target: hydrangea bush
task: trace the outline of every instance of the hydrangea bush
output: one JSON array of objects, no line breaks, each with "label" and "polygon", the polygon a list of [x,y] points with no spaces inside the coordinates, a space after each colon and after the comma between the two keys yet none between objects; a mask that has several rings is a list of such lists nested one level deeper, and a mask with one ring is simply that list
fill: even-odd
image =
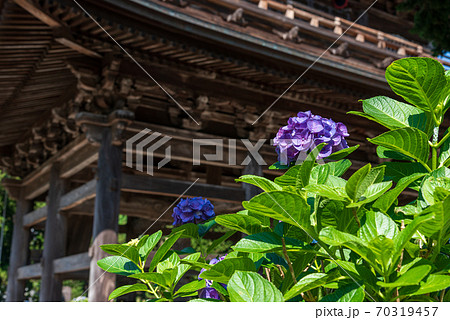
[{"label": "hydrangea bush", "polygon": [[[236,181],[258,186],[264,192],[243,203],[244,211],[215,217],[212,204],[203,198],[183,199],[174,210],[174,229],[163,242],[161,231],[124,244],[103,245],[102,249],[112,255],[97,262],[106,271],[136,279],[136,284],[119,287],[110,294],[110,300],[129,292],[146,291],[149,301],[171,301],[187,297],[193,301],[354,301],[450,301],[450,174],[450,129],[440,132],[446,111],[450,106],[450,75],[437,60],[426,58],[405,58],[394,62],[386,69],[386,79],[392,89],[404,102],[381,96],[362,101],[363,112],[350,112],[376,122],[385,127],[387,132],[368,140],[377,146],[377,156],[387,160],[376,166],[368,164],[360,168],[346,179],[342,178],[352,164],[346,157],[359,146],[348,147],[345,139],[348,135],[346,125],[302,111],[277,133],[275,143],[280,161],[272,167],[288,169],[273,181],[263,177],[246,175]],[[179,238],[201,238],[216,225],[227,227],[229,231],[199,253],[188,247],[180,251],[171,248]],[[217,245],[238,231],[244,236],[228,250],[227,255],[219,258],[211,255]],[[404,206],[399,205],[398,198],[405,189],[415,190],[418,195],[415,200]],[[300,163],[295,163],[302,153],[306,155]]]}]

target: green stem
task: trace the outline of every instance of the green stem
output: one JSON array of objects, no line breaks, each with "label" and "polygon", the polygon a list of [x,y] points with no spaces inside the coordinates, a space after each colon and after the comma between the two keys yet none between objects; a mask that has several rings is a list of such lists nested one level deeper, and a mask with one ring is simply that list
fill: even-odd
[{"label": "green stem", "polygon": [[285,240],[286,239],[282,238],[283,254],[285,258],[289,268],[294,284],[294,286],[297,282],[294,270],[292,264],[288,255],[286,247]]},{"label": "green stem", "polygon": [[445,141],[450,137],[450,129],[445,136],[436,144],[436,148],[440,148]]},{"label": "green stem", "polygon": [[343,248],[341,245],[339,248],[340,256],[341,260],[345,261],[345,257],[344,253]]},{"label": "green stem", "polygon": [[437,167],[437,156],[438,142],[439,128],[440,127],[436,126],[433,131],[432,146],[431,145],[432,151],[432,170],[435,170]]}]

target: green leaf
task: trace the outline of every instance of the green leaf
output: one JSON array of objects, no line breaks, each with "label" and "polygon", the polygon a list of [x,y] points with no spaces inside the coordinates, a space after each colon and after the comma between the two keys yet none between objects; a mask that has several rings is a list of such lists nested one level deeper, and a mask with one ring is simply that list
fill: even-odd
[{"label": "green leaf", "polygon": [[351,167],[352,163],[349,159],[344,159],[334,162],[329,162],[322,166],[327,166],[331,169],[330,170],[329,174],[338,177],[340,177]]},{"label": "green leaf", "polygon": [[201,237],[203,237],[216,223],[214,219],[212,219],[210,220],[198,225],[198,235]]},{"label": "green leaf", "polygon": [[199,229],[198,225],[193,223],[187,223],[173,229],[171,233],[172,234],[177,233],[181,231],[182,233],[180,237],[181,238],[188,238],[197,239],[199,235],[198,229]]},{"label": "green leaf", "polygon": [[430,206],[421,212],[421,216],[430,214],[434,215],[432,219],[426,221],[419,226],[418,230],[426,236],[431,237],[435,235],[435,234],[439,234],[438,239],[439,241],[446,240],[449,234],[450,230],[450,197],[447,197],[445,200],[434,204]]},{"label": "green leaf", "polygon": [[432,268],[430,265],[419,265],[421,266],[414,267],[410,269],[392,283],[377,282],[378,285],[384,287],[400,287],[417,285],[420,281],[428,275]]},{"label": "green leaf", "polygon": [[338,160],[342,159],[346,157],[352,153],[357,149],[358,149],[360,145],[356,145],[354,146],[342,149],[333,153],[325,159],[332,160]]},{"label": "green leaf", "polygon": [[345,190],[349,198],[355,201],[359,198],[358,193],[363,193],[359,191],[361,189],[361,185],[363,182],[365,178],[369,173],[371,169],[371,166],[372,165],[368,164],[356,171],[348,180],[346,185]]},{"label": "green leaf", "polygon": [[129,285],[125,285],[117,288],[109,295],[108,300],[111,300],[123,295],[133,292],[142,291],[144,291],[149,292],[148,288],[145,284],[141,283],[136,283],[138,284]]},{"label": "green leaf", "polygon": [[282,302],[284,301],[282,293],[271,283],[255,272],[236,271],[229,281],[227,289],[229,293],[231,302]]},{"label": "green leaf", "polygon": [[252,234],[259,233],[263,231],[269,231],[270,229],[261,225],[261,222],[257,219],[251,216],[239,214],[229,214],[225,215],[221,215],[216,217],[215,219],[218,224],[228,228],[234,230],[248,234]]},{"label": "green leaf", "polygon": [[409,161],[414,160],[411,158],[406,156],[399,152],[391,150],[387,148],[380,146],[378,146],[376,150],[377,154],[379,158],[387,159],[402,160]]},{"label": "green leaf", "polygon": [[362,240],[355,236],[354,235],[339,231],[331,227],[326,227],[320,231],[319,239],[325,243],[332,246],[344,246],[348,248],[361,256],[365,260],[373,267],[378,271],[380,271],[378,267],[375,263],[375,255]]},{"label": "green leaf", "polygon": [[[383,164],[385,167],[385,180],[392,180],[397,183],[400,183],[400,179],[411,176],[417,173],[428,173],[428,172],[423,165],[419,163],[395,162],[384,162]],[[420,183],[412,182],[409,188],[418,191]]]},{"label": "green leaf", "polygon": [[425,133],[415,128],[402,128],[386,132],[372,139],[367,139],[372,143],[401,153],[416,160],[427,168],[429,169],[426,163],[428,159],[430,147],[428,143],[428,138]]},{"label": "green leaf", "polygon": [[[282,238],[278,235],[272,232],[263,232],[257,234],[249,235],[242,239],[233,246],[233,250],[240,252],[255,253],[266,253],[280,251],[282,250]],[[285,241],[287,250],[299,250],[304,248],[300,243],[300,241],[288,238],[286,238]]]},{"label": "green leaf", "polygon": [[393,240],[394,244],[394,249],[392,253],[392,261],[391,268],[396,267],[395,262],[400,258],[401,252],[405,247],[406,245],[411,239],[421,224],[434,218],[434,214],[425,214],[427,215],[420,216],[413,219],[411,223],[406,226],[406,228],[401,231],[395,236]]},{"label": "green leaf", "polygon": [[304,292],[320,287],[328,283],[335,281],[335,280],[341,276],[337,272],[333,272],[328,274],[324,273],[312,273],[305,276],[298,281],[289,291],[285,293],[284,298],[285,300],[289,300],[299,295]]},{"label": "green leaf", "polygon": [[202,289],[206,286],[206,281],[204,280],[200,280],[202,281],[194,281],[186,284],[179,288],[177,292],[176,291],[175,296],[184,293],[188,293],[195,292]]},{"label": "green leaf", "polygon": [[367,188],[362,195],[358,200],[356,203],[353,203],[347,206],[348,208],[353,207],[359,207],[367,203],[371,202],[375,200],[381,196],[388,190],[390,189],[392,185],[392,181],[385,181],[387,182],[382,182],[373,184],[368,187]]},{"label": "green leaf", "polygon": [[131,278],[149,281],[167,289],[169,288],[171,284],[171,280],[167,274],[163,274],[154,272],[148,272],[144,273],[140,273],[128,276]]},{"label": "green leaf", "polygon": [[150,264],[149,268],[149,272],[152,272],[161,260],[171,248],[176,241],[180,238],[184,231],[179,231],[179,232],[171,234],[168,238],[161,246],[157,251],[154,256]]},{"label": "green leaf", "polygon": [[375,261],[382,266],[382,272],[385,277],[389,274],[389,269],[391,265],[392,261],[391,256],[392,258],[392,253],[394,248],[394,244],[393,240],[388,238],[382,235],[375,238],[369,242],[368,246],[369,248],[375,256]]},{"label": "green leaf", "polygon": [[422,295],[446,289],[450,286],[450,275],[439,275],[431,274],[424,281],[420,282],[418,289],[412,289],[408,287],[400,289],[400,295],[406,295],[410,296],[415,295]]},{"label": "green leaf", "polygon": [[113,255],[120,256],[127,258],[133,262],[138,266],[140,265],[140,259],[138,251],[136,247],[122,244],[106,244],[100,246],[101,249],[106,252]]},{"label": "green leaf", "polygon": [[440,187],[446,190],[450,190],[450,178],[446,177],[439,177],[429,176],[424,180],[421,188],[420,193],[424,200],[430,205],[434,204],[436,202],[435,199],[435,194],[436,188]]},{"label": "green leaf", "polygon": [[139,254],[143,263],[147,260],[149,254],[154,248],[162,237],[162,232],[160,229],[159,231],[147,237],[146,236],[146,240],[140,241],[138,245],[139,249]]},{"label": "green leaf", "polygon": [[430,58],[420,58],[415,57],[411,58],[406,58],[395,61],[386,69],[386,79],[394,92],[403,98],[408,102],[414,105],[420,109],[427,112],[433,112],[439,101],[441,93],[446,84],[446,80],[444,74],[444,68],[438,61]]},{"label": "green leaf", "polygon": [[180,263],[180,259],[178,255],[174,252],[166,259],[162,261],[157,264],[157,272],[160,273],[168,269],[172,269],[179,265]]},{"label": "green leaf", "polygon": [[349,199],[346,194],[344,188],[335,188],[325,185],[315,184],[317,185],[309,185],[303,189],[309,193],[312,193],[328,199],[342,201],[349,201]]},{"label": "green leaf", "polygon": [[414,174],[401,178],[398,182],[395,188],[389,191],[376,200],[373,207],[378,209],[386,213],[388,209],[392,206],[399,196],[404,190],[406,188],[412,183],[425,175],[425,173],[414,173]]},{"label": "green leaf", "polygon": [[300,167],[297,179],[300,184],[296,187],[301,188],[307,186],[309,183],[310,178],[312,169],[314,166],[316,162],[316,158],[320,152],[326,144],[325,143],[321,143],[312,150],[306,157]]},{"label": "green leaf", "polygon": [[378,96],[369,99],[363,100],[363,111],[367,114],[375,121],[389,129],[392,130],[405,127],[414,127],[426,133],[427,118],[424,112],[408,104],[400,102],[391,98],[383,96]]},{"label": "green leaf", "polygon": [[212,266],[210,270],[207,270],[202,273],[201,278],[215,281],[226,284],[235,271],[256,271],[253,261],[251,259],[244,257],[239,257],[235,258],[227,258],[223,260]]},{"label": "green leaf", "polygon": [[299,195],[282,191],[273,191],[260,194],[248,201],[244,201],[243,204],[244,208],[254,213],[269,217],[276,220],[280,220],[293,225],[298,226],[305,230],[310,229],[310,208],[305,199]]},{"label": "green leaf", "polygon": [[242,182],[254,185],[260,188],[264,191],[268,192],[269,191],[279,191],[283,188],[279,185],[266,178],[258,176],[252,175],[244,175],[234,181],[238,182]]},{"label": "green leaf", "polygon": [[363,302],[365,296],[364,285],[361,286],[354,283],[352,283],[345,286],[341,287],[337,290],[331,294],[325,296],[320,302]]},{"label": "green leaf", "polygon": [[273,164],[268,168],[272,170],[279,169],[277,170],[281,170],[288,169],[289,167],[289,165],[287,165],[281,164],[278,160],[277,162]]},{"label": "green leaf", "polygon": [[118,256],[110,256],[97,261],[97,265],[104,270],[108,272],[126,276],[138,273],[140,272],[139,268],[132,261],[127,258]]},{"label": "green leaf", "polygon": [[364,241],[368,243],[379,236],[384,236],[392,240],[398,233],[398,228],[395,222],[391,218],[380,212],[367,211],[365,221],[361,227],[358,232],[358,237]]}]

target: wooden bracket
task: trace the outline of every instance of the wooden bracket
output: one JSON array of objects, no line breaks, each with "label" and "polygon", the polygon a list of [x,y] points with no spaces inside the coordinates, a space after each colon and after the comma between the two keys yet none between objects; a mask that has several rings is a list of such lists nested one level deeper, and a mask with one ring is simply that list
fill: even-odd
[{"label": "wooden bracket", "polygon": [[112,130],[112,143],[115,145],[121,145],[123,142],[123,133],[127,125],[128,125],[134,120],[134,113],[127,110],[114,110],[109,116],[84,112],[78,113],[75,118],[76,122],[86,134],[88,141],[94,144],[100,144],[102,137],[103,130],[106,128]]},{"label": "wooden bracket", "polygon": [[283,32],[273,29],[272,31],[277,35],[284,40],[287,40],[298,43],[302,42],[302,40],[299,36],[299,27],[297,26],[295,26],[292,28],[287,32]]}]

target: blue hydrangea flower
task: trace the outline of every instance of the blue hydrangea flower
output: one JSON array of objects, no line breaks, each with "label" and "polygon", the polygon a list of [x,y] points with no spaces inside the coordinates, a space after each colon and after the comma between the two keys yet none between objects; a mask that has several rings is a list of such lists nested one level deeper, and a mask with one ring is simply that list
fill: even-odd
[{"label": "blue hydrangea flower", "polygon": [[199,223],[215,217],[214,207],[210,201],[201,197],[195,197],[191,198],[182,199],[174,209],[172,216],[174,220],[173,226],[179,226],[188,223]]},{"label": "blue hydrangea flower", "polygon": [[[199,291],[199,297],[206,300],[206,298],[220,300],[220,296],[218,291],[212,287],[213,280],[206,280],[206,287]],[[208,264],[213,265],[225,259],[226,255],[216,258],[212,259]],[[201,275],[206,269],[202,268],[197,279],[202,280]],[[225,288],[228,287],[224,284],[220,284]]]},{"label": "blue hydrangea flower", "polygon": [[287,125],[279,129],[277,134],[273,141],[278,157],[280,163],[286,165],[297,160],[301,151],[305,153],[312,150],[318,145],[322,143],[326,143],[316,158],[320,159],[328,157],[330,154],[348,147],[345,137],[349,136],[346,126],[339,122],[337,123],[330,119],[323,118],[317,115],[313,115],[310,110],[306,112],[299,112],[296,117],[289,118]]}]

